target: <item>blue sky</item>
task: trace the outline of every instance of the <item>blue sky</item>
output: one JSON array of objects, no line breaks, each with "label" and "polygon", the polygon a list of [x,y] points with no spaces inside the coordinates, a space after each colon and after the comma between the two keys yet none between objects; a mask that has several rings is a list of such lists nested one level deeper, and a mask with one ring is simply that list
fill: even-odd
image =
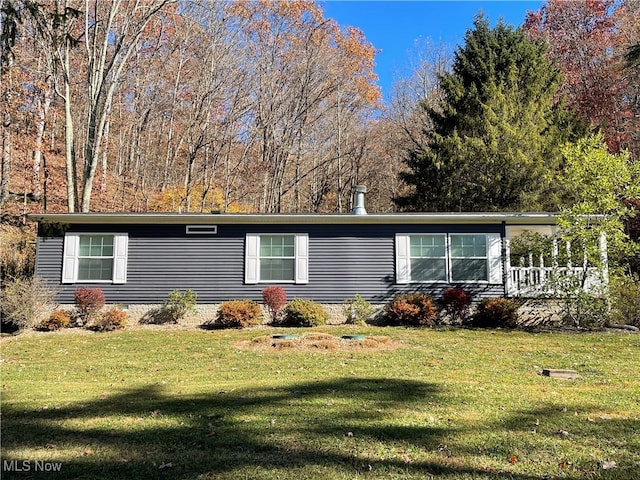
[{"label": "blue sky", "polygon": [[333,18],[342,26],[352,25],[362,30],[366,38],[379,52],[376,57],[376,71],[385,99],[389,99],[394,80],[402,70],[407,68],[411,52],[415,52],[416,41],[431,39],[435,44],[444,43],[450,46],[453,52],[455,46],[463,43],[466,30],[472,27],[473,19],[481,10],[493,25],[501,18],[508,24],[515,26],[523,24],[526,12],[537,10],[543,5],[542,1],[523,0],[485,1],[480,0],[472,1],[452,0],[448,1],[356,0],[326,0],[319,2],[324,10],[326,18]]}]

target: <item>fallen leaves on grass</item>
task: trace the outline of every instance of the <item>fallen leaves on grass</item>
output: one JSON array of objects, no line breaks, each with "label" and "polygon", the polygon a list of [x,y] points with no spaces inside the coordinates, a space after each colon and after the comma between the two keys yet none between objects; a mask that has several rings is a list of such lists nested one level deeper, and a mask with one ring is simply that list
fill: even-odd
[{"label": "fallen leaves on grass", "polygon": [[382,336],[367,336],[364,340],[344,339],[330,334],[320,333],[310,333],[291,339],[287,339],[273,338],[273,336],[265,336],[257,337],[249,341],[243,341],[236,344],[237,348],[248,350],[287,350],[310,351],[328,351],[351,350],[369,351],[374,350],[394,350],[400,346],[400,342],[392,340],[390,337]]}]

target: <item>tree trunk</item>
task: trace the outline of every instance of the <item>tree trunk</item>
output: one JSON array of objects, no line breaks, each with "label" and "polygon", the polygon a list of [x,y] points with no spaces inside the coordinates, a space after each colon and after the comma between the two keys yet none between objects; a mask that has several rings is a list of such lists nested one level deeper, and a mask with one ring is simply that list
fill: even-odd
[{"label": "tree trunk", "polygon": [[[7,200],[9,195],[9,177],[11,161],[11,139],[10,134],[11,120],[11,116],[9,112],[5,112],[3,116],[2,151],[1,167],[2,171],[0,183],[0,204]],[[5,97],[11,97],[8,93]]]},{"label": "tree trunk", "polygon": [[[76,178],[76,158],[74,142],[74,127],[73,118],[71,110],[71,97],[69,79],[65,74],[64,85],[65,128],[65,160],[67,187],[67,196],[68,212],[73,214],[76,210],[77,193]],[[69,52],[68,51],[65,61],[66,72],[68,72],[69,62]]]},{"label": "tree trunk", "polygon": [[[132,26],[126,21],[119,32],[114,31],[116,20],[119,15],[130,15],[134,12],[124,12],[122,3],[110,3],[107,17],[103,19],[102,32],[98,34],[98,24],[91,25],[88,19],[90,9],[89,0],[85,0],[85,32],[87,61],[90,67],[88,74],[89,99],[83,177],[82,203],[81,207],[83,212],[88,212],[90,208],[92,188],[100,156],[100,152],[106,123],[109,118],[113,95],[131,56],[138,47],[138,42],[150,21],[169,0],[158,0],[147,5],[147,11],[143,13],[139,22]],[[97,10],[99,1],[94,0],[93,14],[98,19]]]},{"label": "tree trunk", "polygon": [[36,133],[33,160],[32,189],[33,197],[35,201],[40,201],[42,194],[41,165],[42,161],[42,149],[47,118],[54,93],[53,78],[49,77],[47,80],[47,86],[42,95],[37,95],[37,108],[38,116],[36,126]]}]

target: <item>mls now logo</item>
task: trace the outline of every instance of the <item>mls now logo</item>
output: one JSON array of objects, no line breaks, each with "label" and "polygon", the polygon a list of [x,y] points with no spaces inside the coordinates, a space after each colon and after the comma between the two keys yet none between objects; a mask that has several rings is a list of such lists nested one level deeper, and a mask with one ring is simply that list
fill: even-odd
[{"label": "mls now logo", "polygon": [[32,462],[27,460],[23,461],[13,460],[4,460],[2,464],[2,470],[6,472],[28,472],[32,471],[37,472],[59,472],[62,468],[62,462],[52,462],[38,461]]}]

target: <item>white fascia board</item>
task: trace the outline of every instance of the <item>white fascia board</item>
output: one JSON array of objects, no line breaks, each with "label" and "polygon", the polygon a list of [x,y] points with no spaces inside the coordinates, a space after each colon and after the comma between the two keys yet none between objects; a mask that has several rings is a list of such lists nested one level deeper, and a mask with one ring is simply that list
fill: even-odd
[{"label": "white fascia board", "polygon": [[519,225],[556,225],[559,214],[551,213],[490,213],[409,213],[360,215],[344,214],[191,214],[165,213],[83,213],[61,214],[35,214],[27,216],[30,220],[43,223],[64,224],[251,224],[398,224],[492,224]]}]

